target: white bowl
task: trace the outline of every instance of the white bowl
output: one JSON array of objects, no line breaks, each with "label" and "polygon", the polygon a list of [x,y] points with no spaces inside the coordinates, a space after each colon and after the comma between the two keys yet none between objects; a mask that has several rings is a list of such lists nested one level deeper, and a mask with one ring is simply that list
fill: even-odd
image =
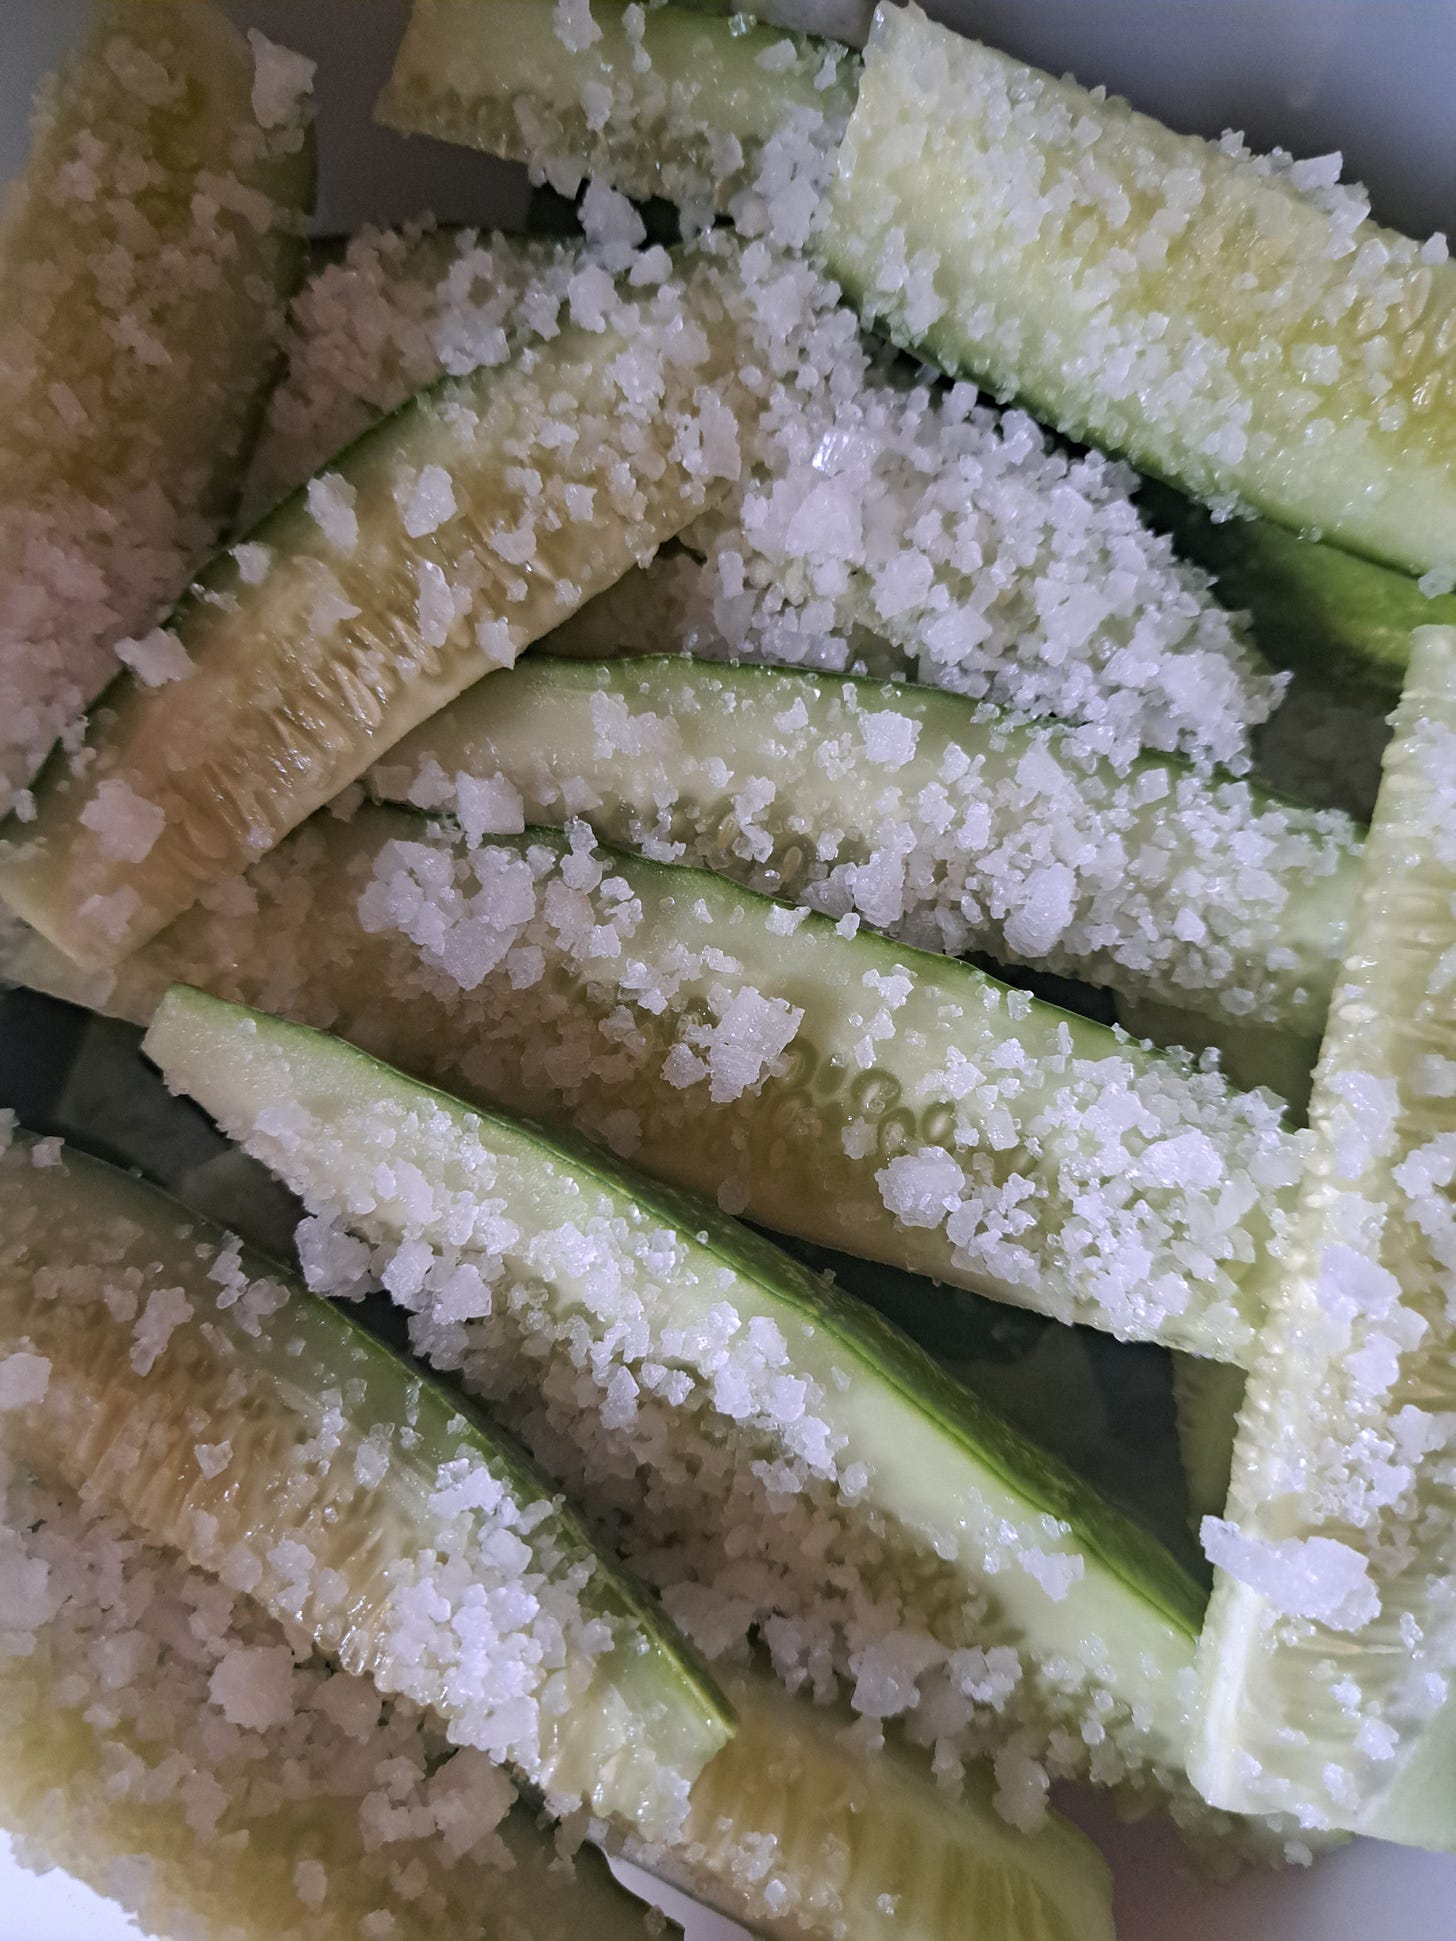
[{"label": "white bowl", "polygon": [[[1238,126],[1257,147],[1281,145],[1303,155],[1343,149],[1348,171],[1369,183],[1377,215],[1421,235],[1456,223],[1456,146],[1452,91],[1456,67],[1456,7],[1448,0],[1090,0],[928,0],[930,10],[1020,56],[1122,93],[1176,127],[1212,134]],[[1431,1856],[1363,1840],[1323,1860],[1310,1873],[1258,1874],[1219,1889],[1187,1878],[1173,1839],[1157,1825],[1121,1829],[1094,1803],[1072,1805],[1114,1864],[1120,1941],[1456,1941],[1456,1857]],[[233,0],[236,17],[320,59],[321,230],[346,230],[363,220],[397,221],[429,207],[443,220],[512,221],[525,205],[516,172],[477,156],[424,141],[405,142],[372,127],[369,106],[387,71],[407,10],[404,0]],[[5,0],[0,37],[0,181],[22,166],[30,90],[85,20],[85,0]],[[36,1879],[17,1868],[0,1836],[0,1941],[108,1941],[137,1932],[117,1911],[58,1874]],[[691,1941],[723,1941],[739,1930],[680,1904]]]}]

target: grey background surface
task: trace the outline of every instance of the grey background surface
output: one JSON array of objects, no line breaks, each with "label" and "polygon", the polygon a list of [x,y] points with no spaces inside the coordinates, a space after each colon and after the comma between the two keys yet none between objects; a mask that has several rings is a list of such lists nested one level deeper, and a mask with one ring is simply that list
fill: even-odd
[{"label": "grey background surface", "polygon": [[[931,10],[1029,60],[1113,88],[1180,128],[1214,134],[1229,125],[1260,146],[1280,144],[1304,155],[1343,149],[1349,172],[1369,182],[1378,215],[1422,235],[1439,228],[1456,236],[1456,3],[1439,0],[932,0]],[[1456,1941],[1456,1858],[1427,1856],[1362,1841],[1322,1862],[1310,1875],[1252,1876],[1223,1889],[1192,1881],[1181,1870],[1176,1845],[1159,1829],[1114,1827],[1098,1807],[1076,1809],[1114,1860],[1121,1941]],[[510,222],[523,203],[521,178],[500,164],[422,140],[407,142],[372,127],[368,111],[407,15],[403,0],[236,0],[235,16],[320,59],[321,231],[344,229],[362,220],[395,221],[430,207],[441,219]],[[0,181],[23,164],[30,89],[85,20],[84,0],[0,0]],[[0,1941],[109,1941],[136,1931],[114,1911],[60,1876],[36,1880],[15,1866],[0,1835]],[[709,1916],[689,1920],[690,1941],[718,1941],[737,1932]]]}]

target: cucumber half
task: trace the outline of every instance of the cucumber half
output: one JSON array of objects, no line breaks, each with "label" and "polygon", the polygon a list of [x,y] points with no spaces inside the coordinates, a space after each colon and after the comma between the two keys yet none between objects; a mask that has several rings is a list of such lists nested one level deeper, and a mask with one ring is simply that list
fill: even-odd
[{"label": "cucumber half", "polygon": [[108,0],[94,8],[89,37],[39,100],[30,158],[0,213],[0,739],[0,809],[27,782],[58,733],[85,707],[116,666],[114,647],[127,634],[144,635],[230,518],[261,406],[277,362],[286,303],[304,271],[303,218],[312,201],[314,168],[307,85],[313,65],[235,29],[215,5],[167,0]]},{"label": "cucumber half", "polygon": [[1201,1649],[1202,1701],[1194,1778],[1209,1799],[1241,1810],[1291,1810],[1309,1825],[1340,1827],[1428,1847],[1456,1848],[1456,1803],[1446,1779],[1456,1755],[1456,1605],[1451,1437],[1456,1398],[1451,1351],[1451,1196],[1456,1048],[1449,994],[1456,899],[1456,629],[1417,631],[1366,853],[1348,955],[1331,1011],[1310,1111],[1314,1142],[1281,1289],[1264,1331],[1239,1420],[1227,1517],[1204,1522],[1205,1549],[1220,1570]]},{"label": "cucumber half", "polygon": [[[13,1837],[20,1862],[39,1871],[58,1865],[124,1906],[147,1932],[227,1937],[239,1941],[353,1941],[386,1934],[393,1941],[639,1941],[662,1930],[589,1849],[568,1866],[499,1770],[475,1752],[452,1747],[439,1720],[295,1648],[289,1633],[252,1601],[135,1534],[62,1486],[42,1485],[8,1460],[0,1484],[0,1541],[7,1595],[5,1650],[0,1656],[0,1823]],[[0,1363],[8,1403],[34,1371],[12,1357]]]},{"label": "cucumber half", "polygon": [[1176,758],[1147,756],[1126,769],[1098,757],[1096,736],[1025,719],[931,687],[663,657],[586,663],[539,659],[475,686],[399,746],[371,783],[381,795],[423,803],[447,799],[456,776],[507,779],[532,822],[585,815],[605,838],[708,864],[761,889],[873,924],[924,948],[959,954],[975,950],[1231,1021],[1319,1032],[1341,948],[1358,859],[1358,827],[1336,813],[1304,810],[1249,783],[1206,777]]},{"label": "cucumber half", "polygon": [[728,417],[734,333],[712,277],[676,278],[615,297],[604,275],[589,294],[598,311],[499,369],[442,381],[377,426],[201,575],[168,623],[179,677],[151,687],[127,674],[105,694],[79,756],[54,751],[36,788],[36,819],[5,824],[0,891],[15,910],[84,966],[112,964],[338,793],[376,756],[489,668],[510,663],[524,646],[683,526],[723,482],[716,467],[738,465],[702,428]]},{"label": "cucumber half", "polygon": [[1250,157],[1234,145],[1179,136],[1123,104],[1043,74],[928,20],[916,5],[879,7],[854,112],[838,158],[823,246],[829,265],[864,316],[946,368],[1019,400],[1067,435],[1116,451],[1201,500],[1251,510],[1415,574],[1456,572],[1456,273],[1439,238],[1424,247],[1367,221],[1364,196],[1328,183],[1318,165]]},{"label": "cucumber half", "polygon": [[995,1416],[892,1328],[702,1201],[641,1182],[600,1151],[557,1144],[528,1125],[476,1111],[418,1085],[341,1042],[177,987],[160,1008],[146,1043],[170,1084],[189,1093],[305,1199],[315,1217],[302,1242],[319,1283],[331,1280],[343,1224],[367,1241],[387,1289],[410,1311],[416,1348],[487,1394],[663,1588],[667,1606],[714,1657],[732,1653],[756,1625],[784,1675],[846,1685],[868,1722],[897,1717],[950,1760],[995,1747],[1004,1810],[1031,1824],[1045,1799],[1043,1765],[1129,1786],[1178,1782],[1202,1594],[1168,1554]]},{"label": "cucumber half", "polygon": [[690,205],[723,207],[756,181],[770,144],[790,129],[828,155],[842,132],[853,100],[857,59],[837,44],[791,34],[743,16],[679,6],[639,8],[617,0],[581,0],[559,7],[551,0],[483,0],[464,8],[450,0],[415,0],[409,26],[376,114],[388,127],[462,142],[511,159],[528,160],[554,188],[571,195],[587,175],[604,174],[620,192],[643,200],[660,195]]},{"label": "cucumber half", "polygon": [[362,806],[348,823],[325,816],[262,862],[224,909],[192,911],[122,968],[108,993],[78,980],[34,939],[12,974],[146,1023],[174,979],[332,1029],[413,1073],[479,1100],[577,1128],[667,1181],[700,1190],[763,1224],[1131,1338],[1153,1338],[1230,1360],[1248,1354],[1300,1160],[1272,1097],[1246,1094],[951,960],[789,909],[708,872],[658,863],[544,830],[470,843],[401,810]]},{"label": "cucumber half", "polygon": [[304,1631],[346,1670],[441,1713],[456,1740],[510,1763],[561,1811],[581,1805],[660,1837],[679,1822],[692,1779],[732,1732],[727,1708],[649,1597],[613,1566],[522,1454],[475,1410],[366,1334],[343,1310],[307,1295],[144,1183],[51,1143],[19,1139],[0,1159],[0,1316],[9,1349],[50,1368],[43,1395],[11,1416],[27,1461],[45,1468]]}]

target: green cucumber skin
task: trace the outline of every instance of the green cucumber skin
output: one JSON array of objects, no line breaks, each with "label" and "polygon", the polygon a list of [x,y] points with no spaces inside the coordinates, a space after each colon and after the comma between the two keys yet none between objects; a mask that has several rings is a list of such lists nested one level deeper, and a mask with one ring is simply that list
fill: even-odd
[{"label": "green cucumber skin", "polygon": [[[229,1546],[225,1533],[200,1538],[188,1503],[209,1501],[242,1541],[253,1537],[244,1499],[248,1488],[264,1491],[264,1517],[278,1509],[281,1535],[290,1534],[287,1482],[272,1466],[318,1426],[329,1390],[345,1397],[341,1434],[351,1456],[382,1425],[393,1441],[388,1488],[348,1482],[323,1465],[329,1507],[311,1519],[316,1538],[343,1517],[365,1516],[380,1545],[408,1545],[410,1521],[436,1487],[438,1468],[464,1454],[485,1467],[519,1505],[554,1502],[547,1536],[566,1555],[595,1560],[590,1606],[624,1633],[601,1668],[651,1716],[665,1751],[706,1759],[731,1733],[731,1714],[705,1671],[645,1590],[608,1562],[579,1519],[517,1445],[455,1387],[385,1345],[336,1303],[314,1296],[264,1258],[242,1249],[238,1269],[250,1281],[264,1281],[284,1295],[284,1326],[266,1316],[255,1330],[221,1299],[209,1265],[228,1251],[229,1237],[153,1186],[71,1149],[37,1165],[35,1141],[22,1133],[0,1157],[0,1203],[6,1240],[0,1262],[0,1333],[12,1346],[28,1340],[69,1385],[54,1418],[44,1405],[22,1427],[22,1450],[74,1488],[98,1491],[151,1538],[177,1547],[198,1567],[215,1569]],[[168,1337],[157,1372],[141,1373],[129,1361],[129,1322],[97,1302],[82,1315],[45,1292],[44,1272],[105,1262],[107,1274],[135,1268],[140,1287],[182,1287],[192,1308]],[[343,1612],[270,1582],[259,1594],[273,1615],[306,1625],[324,1651],[355,1672],[382,1669],[373,1602],[389,1582],[369,1544],[360,1544],[371,1578]],[[236,1430],[249,1474],[221,1512],[190,1447],[186,1401],[213,1411],[206,1433],[225,1434],[231,1374],[247,1380],[247,1413]],[[127,1424],[135,1425],[147,1450],[165,1451],[162,1490],[135,1475]],[[609,1777],[605,1810],[631,1816]]]},{"label": "green cucumber skin", "polygon": [[1311,675],[1335,691],[1386,711],[1398,701],[1408,660],[1410,631],[1426,624],[1456,624],[1456,595],[1426,597],[1409,577],[1331,545],[1304,538],[1266,519],[1216,520],[1200,506],[1165,487],[1147,481],[1139,492],[1139,503],[1154,525],[1170,533],[1181,552],[1212,575],[1222,604],[1250,613],[1257,645],[1272,665]]},{"label": "green cucumber skin", "polygon": [[[664,1180],[716,1195],[730,1163],[742,1170],[747,1216],[803,1238],[1070,1320],[1106,1328],[1110,1317],[1035,1231],[1040,1269],[1033,1281],[998,1281],[985,1262],[968,1272],[939,1229],[903,1228],[888,1212],[872,1179],[843,1150],[840,1131],[854,1108],[851,1012],[866,975],[910,971],[915,987],[873,1080],[899,1099],[910,1097],[947,1042],[947,1006],[961,1015],[953,1040],[975,1058],[1009,1038],[1038,1061],[1068,1042],[1078,1060],[1119,1060],[1134,1077],[1173,1073],[1167,1058],[1096,1023],[1005,987],[966,963],[900,946],[867,930],[848,940],[812,913],[788,936],[765,928],[777,906],[708,872],[617,853],[610,860],[645,908],[643,947],[667,948],[696,930],[684,918],[700,902],[713,912],[713,933],[732,937],[745,977],[802,1004],[824,1063],[726,1106],[682,1108],[684,1095],[652,1080],[642,1098],[643,1139],[632,1159]],[[348,823],[323,817],[259,871],[260,908],[242,917],[192,911],[125,966],[109,990],[81,980],[37,939],[11,970],[20,980],[146,1024],[173,980],[322,1025],[428,1081],[445,1084],[469,1098],[601,1136],[600,1120],[630,1097],[620,1080],[563,1093],[524,1054],[560,1029],[546,985],[516,993],[502,976],[481,985],[482,1012],[457,988],[422,970],[416,945],[359,927],[358,902],[388,844],[428,838],[431,826],[415,812],[365,805]],[[1119,1318],[1122,1333],[1150,1332],[1199,1353],[1242,1359],[1261,1311],[1282,1193],[1268,1191],[1248,1218],[1258,1238],[1252,1262],[1228,1264],[1226,1286],[1197,1286],[1183,1315]],[[1054,1134],[1038,1152],[1014,1148],[1005,1160],[1034,1178],[1060,1153]],[[908,1106],[882,1111],[876,1152],[889,1158],[904,1132]],[[543,830],[496,841],[501,849],[561,854],[561,836]],[[572,1016],[593,1020],[611,1009],[572,974]],[[783,1143],[785,1118],[799,1129],[792,1167]],[[408,1001],[380,1005],[384,989],[409,991]]]},{"label": "green cucumber skin", "polygon": [[[872,851],[890,794],[901,814],[913,809],[920,786],[936,782],[946,753],[962,750],[982,764],[993,789],[1011,786],[1020,757],[1048,728],[957,695],[914,684],[661,655],[587,662],[535,656],[503,678],[487,677],[401,742],[370,779],[377,795],[407,800],[422,768],[433,761],[449,776],[504,774],[521,792],[528,820],[562,821],[567,790],[581,780],[585,816],[606,840],[633,846],[666,827],[693,857],[757,887],[801,899],[815,840],[826,828],[839,831],[838,855],[853,858]],[[1269,790],[1213,779],[1206,800],[1229,785],[1256,810],[1279,808],[1309,829],[1339,828],[1344,846],[1326,875],[1290,868],[1277,936],[1287,961],[1275,972],[1264,949],[1234,940],[1224,983],[1253,989],[1259,1007],[1236,1018],[1317,1033],[1325,1013],[1357,867],[1357,824],[1305,811]],[[1175,1007],[1223,1018],[1222,992],[1199,957],[1135,968],[1115,944],[1091,952],[1060,940],[1036,965]],[[877,711],[906,716],[918,735],[913,755],[892,774],[864,763],[830,777],[815,758],[829,733],[854,734],[858,720]],[[778,790],[763,824],[775,838],[774,852],[762,862],[743,856],[731,807],[733,789],[762,775]],[[603,735],[594,711],[602,704],[671,719],[671,745],[628,756]],[[1134,861],[1143,846],[1155,865],[1168,815],[1161,797],[1131,813],[1118,837]],[[1117,785],[1155,778],[1171,789],[1195,777],[1179,757],[1144,755]],[[966,940],[1002,963],[1019,961],[1005,923],[984,912]],[[808,715],[806,728],[782,731],[777,716],[797,703]],[[1229,885],[1215,879],[1202,915],[1215,921]],[[714,756],[724,758],[735,780],[717,789],[707,765]],[[1003,841],[1007,812],[993,808],[991,851]],[[679,793],[665,815],[657,806],[664,783]],[[1093,782],[1112,790],[1104,767],[1094,767]],[[1135,897],[1139,872],[1127,871]]]},{"label": "green cucumber skin", "polygon": [[[1428,452],[1414,455],[1409,430],[1376,429],[1370,396],[1361,393],[1356,348],[1345,349],[1338,373],[1321,388],[1274,353],[1301,349],[1312,319],[1301,310],[1282,320],[1237,295],[1251,262],[1282,290],[1330,277],[1327,220],[1293,190],[1251,185],[1251,176],[1206,144],[955,35],[912,7],[878,11],[858,100],[839,161],[824,249],[830,269],[866,320],[896,343],[1025,407],[1072,438],[1088,440],[1198,498],[1264,515],[1297,532],[1315,531],[1364,557],[1413,575],[1456,569],[1456,498],[1450,484],[1456,393],[1441,357],[1456,338],[1456,265],[1411,266],[1413,245],[1367,221],[1356,238],[1397,253],[1406,276],[1394,355],[1403,406],[1423,412]],[[1149,408],[1143,386],[1114,398],[1084,343],[1090,325],[1076,303],[1080,273],[1118,248],[1118,224],[1086,193],[1078,205],[1087,221],[1029,231],[1004,216],[982,218],[975,169],[986,162],[988,182],[1020,180],[998,155],[978,148],[979,112],[1003,139],[999,116],[1019,131],[1015,155],[1029,162],[1045,195],[1075,180],[1081,154],[1036,133],[1037,112],[1065,123],[1091,121],[1103,136],[1102,169],[1140,223],[1164,206],[1150,188],[1191,172],[1212,204],[1184,215],[1170,254],[1118,314],[1184,314],[1199,326],[1192,343],[1255,367],[1236,397],[1251,402],[1251,435],[1242,458],[1216,454],[1206,421],[1198,425],[1199,449],[1173,409]],[[929,324],[907,322],[903,264],[925,257],[942,309]],[[1327,451],[1303,437],[1302,418],[1281,403],[1308,386],[1331,421]],[[885,244],[898,234],[899,281],[886,269]],[[977,310],[967,324],[954,311],[974,287]],[[904,146],[928,128],[938,131],[923,155]],[[1122,264],[1114,271],[1136,285],[1142,266]],[[1104,229],[1091,249],[1084,228]]]},{"label": "green cucumber skin", "polygon": [[[170,992],[148,1033],[147,1048],[174,1088],[186,1090],[308,1200],[349,1207],[366,1183],[353,1180],[348,1128],[353,1115],[387,1111],[400,1158],[412,1153],[440,1179],[453,1175],[456,1152],[478,1140],[494,1158],[493,1187],[519,1226],[580,1218],[585,1187],[634,1228],[675,1227],[686,1261],[703,1276],[700,1296],[679,1279],[685,1321],[696,1302],[722,1299],[718,1271],[728,1269],[749,1312],[771,1316],[790,1343],[795,1367],[820,1379],[826,1411],[850,1452],[863,1451],[882,1513],[908,1529],[929,1532],[947,1518],[968,1540],[987,1515],[1036,1520],[1048,1514],[1071,1524],[1087,1573],[1059,1603],[996,1577],[1005,1617],[1045,1649],[1078,1648],[1096,1634],[1126,1667],[1125,1698],[1155,1708],[1154,1735],[1175,1764],[1182,1733],[1181,1680],[1201,1618],[1204,1593],[1167,1552],[999,1418],[890,1325],[700,1199],[644,1181],[601,1150],[558,1141],[528,1124],[473,1108],[404,1076],[340,1040],[178,987]],[[284,1099],[298,1103],[333,1136],[284,1146],[253,1131],[260,1111]],[[354,1215],[363,1232],[391,1238],[390,1213]],[[1163,1667],[1150,1687],[1147,1665]],[[590,1299],[575,1288],[562,1298]]]},{"label": "green cucumber skin", "polygon": [[1243,1400],[1246,1379],[1244,1371],[1232,1365],[1179,1354],[1173,1358],[1173,1391],[1180,1456],[1186,1480],[1189,1514],[1195,1536],[1204,1516],[1220,1516],[1226,1505],[1239,1410]]}]

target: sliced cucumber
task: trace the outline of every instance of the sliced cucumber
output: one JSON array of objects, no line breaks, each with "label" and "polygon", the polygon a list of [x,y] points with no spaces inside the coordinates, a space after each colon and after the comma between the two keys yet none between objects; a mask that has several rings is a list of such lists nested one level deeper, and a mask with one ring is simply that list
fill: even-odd
[{"label": "sliced cucumber", "polygon": [[614,297],[593,285],[599,329],[575,323],[502,369],[442,382],[375,428],[196,581],[170,620],[171,640],[189,656],[180,678],[149,688],[127,675],[108,691],[79,757],[55,750],[38,785],[35,820],[6,824],[0,895],[82,965],[113,963],[336,794],[377,754],[491,667],[509,663],[525,645],[684,525],[722,483],[714,467],[738,464],[701,432],[708,412],[719,427],[730,397],[733,333],[713,279],[703,276]]},{"label": "sliced cucumber", "polygon": [[648,1598],[608,1560],[523,1456],[479,1415],[367,1334],[340,1309],[306,1295],[143,1182],[49,1142],[18,1141],[0,1159],[0,1323],[7,1346],[50,1364],[44,1396],[12,1415],[26,1461],[45,1467],[304,1631],[345,1669],[440,1712],[455,1739],[511,1763],[561,1810],[580,1804],[661,1837],[679,1822],[691,1781],[732,1730],[718,1695]]},{"label": "sliced cucumber", "polygon": [[[1237,1360],[1248,1352],[1300,1160],[1272,1097],[1243,1094],[958,962],[791,912],[720,877],[533,832],[471,847],[401,811],[361,807],[348,824],[324,817],[263,863],[225,910],[192,912],[121,969],[106,1002],[144,1022],[174,978],[332,1029],[412,1072],[479,1099],[582,1130],[668,1181],[695,1188],[767,1225],[1071,1320]],[[15,973],[85,999],[53,955],[34,945]],[[754,1050],[755,1029],[779,1034]]]},{"label": "sliced cucumber", "polygon": [[511,1810],[512,1786],[475,1752],[453,1748],[437,1720],[314,1657],[298,1662],[287,1632],[251,1601],[129,1533],[66,1490],[42,1486],[14,1468],[0,1483],[6,1598],[6,1649],[0,1657],[0,1824],[13,1836],[22,1863],[39,1871],[59,1865],[124,1906],[147,1932],[250,1941],[353,1941],[384,1934],[396,1941],[633,1941],[661,1930],[588,1849],[569,1867],[523,1806]]},{"label": "sliced cucumber", "polygon": [[578,252],[555,240],[416,225],[393,231],[368,228],[332,248],[293,303],[286,342],[287,368],[271,399],[249,471],[245,510],[254,519],[306,481],[378,419],[442,376],[503,364],[533,336],[549,335],[557,324]]},{"label": "sliced cucumber", "polygon": [[1449,996],[1456,896],[1456,629],[1417,631],[1351,925],[1354,939],[1333,1003],[1310,1110],[1314,1142],[1282,1287],[1260,1341],[1236,1441],[1227,1519],[1204,1522],[1204,1545],[1220,1572],[1202,1647],[1203,1692],[1195,1780],[1210,1799],[1242,1810],[1289,1809],[1311,1826],[1330,1825],[1430,1847],[1456,1847],[1456,1801],[1447,1782],[1456,1754],[1456,1605],[1453,1576],[1456,1499],[1449,1453],[1456,1400],[1451,1351],[1451,1156],[1456,1144],[1456,1041]]},{"label": "sliced cucumber", "polygon": [[1147,998],[1117,996],[1116,1019],[1133,1037],[1196,1055],[1215,1051],[1220,1069],[1232,1085],[1242,1089],[1268,1088],[1286,1102],[1295,1123],[1303,1124],[1320,1043],[1318,1037],[1275,1024],[1244,1024],[1230,1018],[1218,1018]]},{"label": "sliced cucumber", "polygon": [[116,666],[114,646],[126,634],[144,634],[230,518],[264,395],[275,370],[286,303],[304,270],[303,217],[312,200],[314,166],[306,87],[312,65],[237,31],[216,6],[173,0],[108,0],[96,7],[88,39],[39,102],[30,160],[0,212],[0,809],[29,778],[60,730],[83,709]]},{"label": "sliced cucumber", "polygon": [[1181,1354],[1173,1358],[1173,1388],[1179,1446],[1187,1488],[1188,1508],[1196,1532],[1205,1516],[1222,1516],[1227,1503],[1234,1442],[1247,1379],[1243,1370],[1232,1365]]},{"label": "sliced cucumber", "polygon": [[1326,186],[1319,165],[1247,157],[1234,147],[1176,135],[1149,118],[958,36],[911,6],[878,9],[856,105],[838,160],[823,251],[860,311],[901,342],[1025,405],[1063,432],[1116,451],[1202,500],[1249,509],[1415,574],[1456,572],[1456,272],[1439,241],[1425,247],[1361,219],[1369,206],[1358,192]]},{"label": "sliced cucumber", "polygon": [[842,916],[850,912],[919,946],[959,954],[973,949],[1228,1019],[1319,1030],[1342,943],[1358,855],[1356,826],[1333,814],[1306,811],[1242,782],[1206,779],[1175,758],[1146,757],[1126,771],[1098,758],[1096,739],[932,689],[782,669],[720,666],[675,656],[589,665],[540,660],[474,687],[397,749],[374,785],[388,797],[429,800],[424,776],[506,776],[534,822],[585,814],[605,837],[708,863],[754,885]]},{"label": "sliced cucumber", "polygon": [[316,1218],[309,1244],[326,1281],[339,1218],[375,1247],[374,1266],[410,1313],[417,1347],[488,1393],[597,1516],[620,1526],[629,1552],[664,1588],[666,1603],[715,1656],[740,1648],[747,1627],[760,1627],[783,1674],[853,1684],[857,1709],[874,1719],[904,1714],[910,1735],[942,1743],[945,1757],[996,1745],[1009,1812],[1031,1821],[1042,1798],[1037,1756],[1112,1783],[1177,1782],[1202,1594],[1164,1550],[1007,1426],[885,1323],[701,1201],[646,1184],[599,1151],[557,1145],[528,1125],[476,1112],[410,1081],[339,1041],[177,987],[162,1004],[146,1042],[170,1083],[193,1096],[305,1198]]},{"label": "sliced cucumber", "polygon": [[996,1810],[989,1774],[973,1768],[958,1794],[935,1782],[921,1760],[892,1745],[870,1756],[853,1749],[853,1717],[846,1708],[819,1708],[805,1697],[789,1698],[762,1678],[737,1678],[728,1683],[739,1730],[696,1783],[685,1833],[672,1852],[628,1850],[660,1875],[762,1933],[799,1941],[808,1933],[855,1936],[857,1941],[1113,1941],[1110,1881],[1105,1865],[1084,1835],[1054,1816],[1031,1835],[1012,1828]]},{"label": "sliced cucumber", "polygon": [[638,8],[617,0],[481,0],[466,8],[447,0],[415,0],[409,27],[376,114],[388,127],[468,144],[511,159],[529,160],[555,188],[570,194],[587,175],[603,174],[622,192],[642,200],[658,194],[682,203],[723,206],[755,181],[773,137],[791,128],[829,153],[843,129],[852,101],[857,62],[844,48],[732,16],[680,6]]},{"label": "sliced cucumber", "polygon": [[1406,576],[1330,545],[1313,542],[1265,519],[1215,519],[1196,503],[1149,480],[1139,490],[1139,505],[1155,524],[1171,533],[1180,551],[1212,575],[1222,603],[1250,614],[1258,647],[1273,665],[1304,673],[1366,705],[1388,710],[1399,699],[1413,629],[1428,624],[1456,624],[1456,596],[1429,597]]}]

